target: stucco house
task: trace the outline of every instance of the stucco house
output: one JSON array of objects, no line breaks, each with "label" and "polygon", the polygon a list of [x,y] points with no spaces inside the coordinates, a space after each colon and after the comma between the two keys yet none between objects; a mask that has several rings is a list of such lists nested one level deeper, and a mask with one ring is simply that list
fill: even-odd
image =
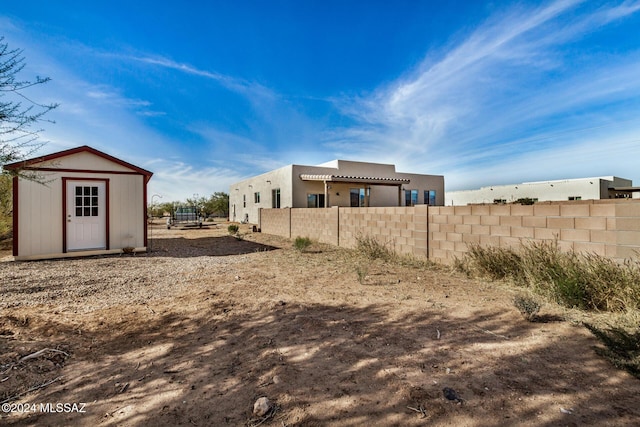
[{"label": "stucco house", "polygon": [[460,205],[489,203],[510,203],[520,199],[528,198],[537,201],[589,200],[596,199],[623,198],[640,198],[640,188],[632,186],[632,181],[628,179],[612,176],[529,182],[515,184],[488,186],[473,190],[447,191],[445,195],[446,205]]},{"label": "stucco house", "polygon": [[152,176],[151,172],[87,146],[76,148],[6,165],[7,170],[23,169],[41,176],[43,184],[15,176],[13,180],[13,254],[15,260],[26,260],[119,253],[124,250],[140,252],[146,251],[147,243],[146,199],[148,182]]},{"label": "stucco house", "polygon": [[396,172],[395,165],[339,160],[335,160],[318,166],[298,165],[290,165],[232,184],[229,191],[230,221],[258,222],[260,208],[319,208],[339,206],[346,207],[364,207],[409,206],[419,204],[444,205],[444,176]]}]

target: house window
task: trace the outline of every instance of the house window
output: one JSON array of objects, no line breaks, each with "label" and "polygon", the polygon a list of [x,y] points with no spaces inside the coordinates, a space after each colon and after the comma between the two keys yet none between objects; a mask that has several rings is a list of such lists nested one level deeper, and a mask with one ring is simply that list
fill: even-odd
[{"label": "house window", "polygon": [[325,195],[323,194],[308,194],[308,208],[324,208],[325,206]]},{"label": "house window", "polygon": [[255,192],[254,195],[254,203],[259,204],[260,202],[260,192]]},{"label": "house window", "polygon": [[243,207],[247,208],[246,207],[246,195],[243,195]]},{"label": "house window", "polygon": [[436,190],[425,190],[424,193],[424,204],[430,205],[431,206],[435,206],[436,204]]},{"label": "house window", "polygon": [[362,207],[366,206],[366,192],[365,188],[350,188],[350,207]]},{"label": "house window", "polygon": [[405,205],[408,206],[415,206],[418,202],[418,190],[405,190]]},{"label": "house window", "polygon": [[570,196],[569,195],[568,200],[572,201],[577,200],[582,200],[581,196]]},{"label": "house window", "polygon": [[272,208],[280,208],[281,206],[281,199],[280,194],[280,190],[279,188],[277,189],[273,189],[272,192]]}]

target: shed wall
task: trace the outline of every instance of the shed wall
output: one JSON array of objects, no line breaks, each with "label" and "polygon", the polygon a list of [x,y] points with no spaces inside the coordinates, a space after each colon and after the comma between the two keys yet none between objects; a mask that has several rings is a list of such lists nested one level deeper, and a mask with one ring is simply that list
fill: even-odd
[{"label": "shed wall", "polygon": [[109,249],[121,249],[128,246],[144,248],[145,219],[144,214],[144,176],[135,174],[121,174],[62,172],[58,173],[48,172],[45,185],[21,179],[18,180],[18,217],[19,231],[17,235],[18,243],[17,258],[49,255],[53,256],[63,254],[63,177],[71,179],[107,179],[109,183]]}]

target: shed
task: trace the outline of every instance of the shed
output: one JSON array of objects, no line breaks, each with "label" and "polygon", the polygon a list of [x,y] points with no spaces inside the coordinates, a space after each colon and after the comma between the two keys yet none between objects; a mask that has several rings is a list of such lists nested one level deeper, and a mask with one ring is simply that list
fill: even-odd
[{"label": "shed", "polygon": [[125,251],[147,252],[147,213],[146,209],[147,185],[153,173],[87,146],[75,148],[6,165],[7,170],[22,169],[42,176],[42,183],[18,177],[13,178],[13,254],[15,260],[28,260],[121,253]]}]

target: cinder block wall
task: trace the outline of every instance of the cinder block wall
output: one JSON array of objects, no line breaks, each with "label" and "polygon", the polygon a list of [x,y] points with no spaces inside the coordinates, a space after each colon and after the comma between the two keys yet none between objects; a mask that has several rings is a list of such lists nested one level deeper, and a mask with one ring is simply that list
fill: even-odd
[{"label": "cinder block wall", "polygon": [[296,208],[291,209],[291,237],[308,237],[317,241],[334,245],[339,245],[338,234],[338,223],[339,207],[321,208],[316,209]]},{"label": "cinder block wall", "polygon": [[542,241],[551,241],[556,240],[562,249],[586,253],[592,253],[618,259],[637,257],[640,250],[640,205],[637,201],[592,200],[573,202],[538,203],[530,206],[518,205],[479,205],[429,208],[430,235],[429,258],[448,263],[462,256],[470,243],[503,247],[512,247],[520,245],[523,240]]},{"label": "cinder block wall", "polygon": [[304,236],[326,243],[352,248],[356,246],[358,236],[373,236],[399,253],[425,256],[432,260],[447,263],[464,255],[470,244],[510,247],[519,246],[524,240],[541,241],[556,241],[562,249],[597,254],[620,260],[640,257],[640,203],[636,200],[591,200],[589,201],[538,203],[529,206],[519,205],[481,205],[438,207],[422,205],[411,207],[302,209],[262,209],[261,214],[261,228],[263,232],[288,237]]},{"label": "cinder block wall", "polygon": [[291,236],[291,208],[284,208],[282,209],[260,209],[259,214],[259,226],[262,232],[269,234],[290,238]]},{"label": "cinder block wall", "polygon": [[362,236],[375,236],[379,242],[386,245],[399,253],[427,256],[427,205],[421,205],[413,207],[388,207],[366,208],[340,208],[339,220],[339,242],[340,246],[352,248],[357,245],[357,237]]}]

